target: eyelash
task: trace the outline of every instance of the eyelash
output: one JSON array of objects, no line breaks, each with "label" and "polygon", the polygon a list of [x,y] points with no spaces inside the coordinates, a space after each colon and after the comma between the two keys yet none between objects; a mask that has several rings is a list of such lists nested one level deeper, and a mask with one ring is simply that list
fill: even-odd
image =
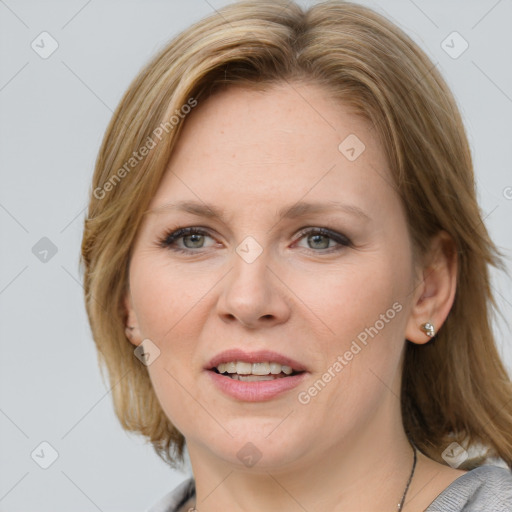
[{"label": "eyelash", "polygon": [[[158,246],[165,249],[169,249],[178,253],[190,254],[200,252],[203,247],[196,250],[177,247],[174,243],[185,236],[196,235],[208,236],[212,238],[209,232],[204,229],[197,227],[187,227],[169,231],[158,241]],[[326,228],[318,228],[305,228],[298,233],[299,236],[296,241],[297,242],[309,235],[320,235],[325,236],[337,243],[337,246],[322,250],[306,249],[315,253],[328,254],[342,250],[344,248],[352,246],[352,242],[344,235]]]}]

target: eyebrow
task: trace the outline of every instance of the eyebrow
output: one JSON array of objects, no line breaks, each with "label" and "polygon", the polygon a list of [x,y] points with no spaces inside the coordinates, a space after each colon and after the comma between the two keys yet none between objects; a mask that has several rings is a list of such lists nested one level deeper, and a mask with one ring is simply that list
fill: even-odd
[{"label": "eyebrow", "polygon": [[[313,214],[324,213],[334,210],[339,210],[359,218],[365,221],[370,221],[371,217],[360,208],[354,205],[346,204],[336,201],[327,201],[320,203],[297,202],[291,206],[282,207],[277,213],[278,218],[283,219],[292,219],[302,217]],[[216,218],[222,220],[225,218],[225,210],[210,204],[194,201],[180,201],[167,203],[155,208],[146,211],[145,214],[157,214],[172,211],[180,211],[207,218]]]}]

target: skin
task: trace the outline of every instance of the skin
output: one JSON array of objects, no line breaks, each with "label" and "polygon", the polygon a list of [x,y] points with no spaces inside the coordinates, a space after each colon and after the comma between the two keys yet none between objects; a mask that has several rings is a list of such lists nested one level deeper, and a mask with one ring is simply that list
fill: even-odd
[{"label": "skin", "polygon": [[[396,510],[411,469],[413,454],[402,427],[399,397],[402,357],[406,341],[423,344],[429,339],[418,326],[430,320],[439,330],[452,305],[455,289],[456,264],[448,236],[442,233],[432,241],[432,249],[421,263],[414,261],[406,219],[380,144],[370,125],[313,83],[277,84],[263,91],[232,87],[201,103],[187,119],[167,171],[139,230],[130,264],[130,289],[125,301],[135,346],[149,338],[161,353],[147,369],[164,412],[186,438],[197,489],[197,508],[202,512],[233,510],[255,511]],[[304,384],[267,402],[244,402],[225,395],[212,384],[204,366],[218,352],[237,347],[252,351],[269,348],[303,363],[308,372]],[[404,510],[423,510],[446,486],[463,473],[420,455]],[[402,308],[307,405],[299,402],[297,396],[316,382],[367,326],[373,326],[395,303]],[[278,216],[278,210],[299,201],[325,204],[336,201],[359,208],[363,214],[334,209],[287,219]],[[224,209],[223,218],[211,218],[162,207],[183,199]],[[158,244],[170,231],[190,226],[203,227],[209,235],[176,240],[174,247],[189,249],[184,254]],[[352,162],[337,147],[349,134],[356,134],[367,148]],[[248,236],[252,236],[264,251],[250,264],[234,250]],[[327,237],[300,234],[306,228],[324,227],[351,239],[350,245],[342,245]],[[256,465],[246,468],[236,453],[249,442],[262,454]]]}]

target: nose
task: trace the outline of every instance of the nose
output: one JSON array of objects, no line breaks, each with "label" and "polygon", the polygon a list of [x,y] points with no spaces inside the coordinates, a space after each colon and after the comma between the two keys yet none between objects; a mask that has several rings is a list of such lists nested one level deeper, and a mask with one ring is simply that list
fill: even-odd
[{"label": "nose", "polygon": [[263,254],[252,263],[248,263],[235,254],[234,267],[222,281],[223,287],[218,299],[217,312],[221,319],[227,323],[238,323],[249,329],[278,325],[287,321],[290,316],[290,302],[285,293],[285,288],[277,277],[278,273],[274,268],[269,268],[267,260]]}]

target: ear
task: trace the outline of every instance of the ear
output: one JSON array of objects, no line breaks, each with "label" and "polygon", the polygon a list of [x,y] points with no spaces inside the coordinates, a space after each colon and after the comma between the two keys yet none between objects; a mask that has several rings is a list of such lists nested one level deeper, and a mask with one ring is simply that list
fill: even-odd
[{"label": "ear", "polygon": [[135,346],[139,346],[142,340],[142,338],[136,316],[133,306],[130,289],[125,294],[123,301],[124,306],[126,313],[125,335],[130,342]]},{"label": "ear", "polygon": [[441,231],[432,238],[430,249],[424,259],[424,263],[418,270],[418,279],[413,293],[414,297],[411,313],[406,328],[406,339],[417,344],[425,344],[432,338],[421,328],[426,322],[431,323],[437,333],[445,321],[453,304],[456,290],[457,278],[457,253],[454,241],[447,232]]}]

